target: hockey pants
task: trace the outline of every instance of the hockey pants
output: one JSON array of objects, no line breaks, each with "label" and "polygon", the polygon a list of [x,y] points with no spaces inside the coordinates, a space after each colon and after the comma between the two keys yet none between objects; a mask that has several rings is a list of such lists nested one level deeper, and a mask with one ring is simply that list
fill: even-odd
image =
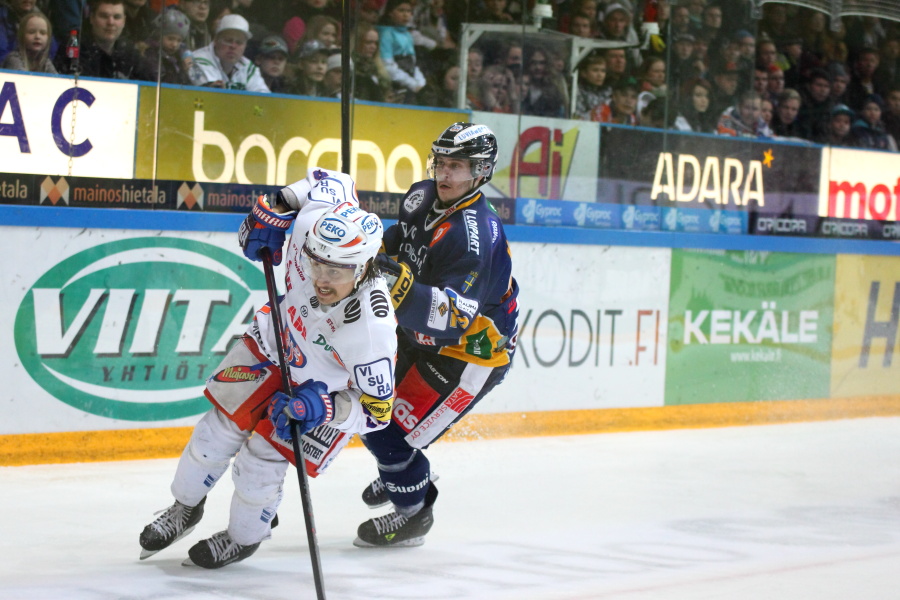
[{"label": "hockey pants", "polygon": [[423,451],[473,408],[491,389],[502,381],[510,366],[487,367],[436,354],[422,352],[412,346],[401,337],[399,341],[395,399],[391,423],[386,428],[361,436],[364,444],[376,459],[380,476],[390,499],[400,513],[412,514],[423,506],[430,479],[430,464]]}]

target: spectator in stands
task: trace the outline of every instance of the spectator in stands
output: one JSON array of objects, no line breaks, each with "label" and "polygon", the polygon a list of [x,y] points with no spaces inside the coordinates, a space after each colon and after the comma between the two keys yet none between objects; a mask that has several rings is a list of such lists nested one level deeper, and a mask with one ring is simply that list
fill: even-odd
[{"label": "spectator in stands", "polygon": [[17,38],[16,49],[10,51],[0,63],[0,68],[21,71],[56,74],[57,71],[49,57],[50,51],[50,42],[52,38],[52,27],[49,18],[39,11],[35,10],[25,14],[19,21],[16,32]]},{"label": "spectator in stands", "polygon": [[447,59],[436,64],[429,76],[425,86],[416,94],[416,104],[423,106],[442,108],[457,108],[457,96],[459,89],[461,70],[456,59]]},{"label": "spectator in stands", "polygon": [[839,62],[833,62],[828,64],[827,69],[829,73],[831,81],[831,89],[830,94],[831,98],[835,104],[840,103],[846,104],[846,91],[849,84],[850,80],[847,70],[843,63]]},{"label": "spectator in stands", "polygon": [[629,77],[621,80],[614,87],[610,101],[593,109],[590,116],[592,121],[633,126],[637,124],[637,102],[639,85],[634,78]]},{"label": "spectator in stands", "polygon": [[536,45],[526,50],[525,72],[529,77],[527,94],[522,97],[522,113],[527,115],[551,117],[566,117],[566,98],[561,92],[555,80],[560,74],[552,72],[551,55],[543,46]]},{"label": "spectator in stands", "polygon": [[339,22],[335,19],[324,14],[320,14],[310,18],[306,23],[306,28],[303,36],[300,41],[300,47],[311,41],[315,41],[321,44],[321,46],[330,52],[334,52],[340,50],[339,27]]},{"label": "spectator in stands", "polygon": [[381,59],[379,49],[379,33],[373,24],[365,22],[358,24],[355,30],[354,47],[352,55],[354,66],[355,95],[356,99],[380,102],[394,102],[391,79]]},{"label": "spectator in stands", "polygon": [[830,96],[831,86],[830,78],[827,71],[819,68],[811,71],[807,82],[802,91],[802,104],[797,119],[804,138],[812,141],[822,138],[831,118],[831,110],[834,104]]},{"label": "spectator in stands", "polygon": [[768,84],[767,82],[768,96],[769,100],[773,102],[774,105],[777,105],[778,98],[785,88],[785,74],[777,64],[773,64],[768,67]]},{"label": "spectator in stands", "polygon": [[17,47],[17,30],[23,16],[35,9],[36,4],[35,0],[6,0],[0,2],[0,62],[2,62],[6,55]]},{"label": "spectator in stands", "polygon": [[519,105],[517,90],[512,74],[506,67],[499,65],[491,65],[484,70],[477,86],[476,100],[470,108],[476,110],[507,114],[518,113]]},{"label": "spectator in stands", "polygon": [[243,55],[251,35],[248,22],[243,16],[232,14],[222,18],[211,44],[194,52],[194,63],[198,68],[197,78],[193,80],[194,85],[198,85],[236,90],[244,90],[263,93],[270,92],[257,66]]},{"label": "spectator in stands", "polygon": [[701,71],[693,57],[693,46],[695,39],[693,35],[685,33],[676,35],[672,44],[671,60],[673,61],[669,69],[669,75],[672,85],[675,89],[679,89],[685,82],[703,75],[705,71]]},{"label": "spectator in stands", "polygon": [[690,17],[690,12],[688,6],[684,4],[678,4],[672,7],[670,20],[671,24],[671,35],[673,40],[677,40],[679,36],[688,35],[694,38],[699,29],[694,27]]},{"label": "spectator in stands", "polygon": [[801,73],[801,58],[803,54],[803,47],[802,38],[795,35],[784,40],[781,47],[784,61],[778,65],[782,68],[785,78],[785,86],[791,88],[795,89],[800,87]]},{"label": "spectator in stands", "polygon": [[638,77],[639,85],[638,114],[641,114],[646,106],[656,98],[666,97],[667,93],[666,61],[661,57],[652,55],[645,59],[640,68]]},{"label": "spectator in stands", "polygon": [[880,47],[880,58],[878,67],[873,75],[873,79],[877,88],[885,92],[900,83],[900,37],[894,34],[884,39]]},{"label": "spectator in stands", "polygon": [[759,24],[759,32],[761,36],[765,34],[768,39],[776,42],[783,39],[791,34],[791,25],[789,22],[787,7],[785,5],[776,3],[767,3],[763,5],[763,16]]},{"label": "spectator in stands", "polygon": [[887,35],[885,28],[883,27],[879,18],[871,16],[863,17],[850,17],[847,34],[847,43],[852,48],[879,48]]},{"label": "spectator in stands", "polygon": [[699,33],[702,25],[703,12],[708,0],[684,0],[689,10],[690,18],[692,22],[692,26],[695,31],[695,35]]},{"label": "spectator in stands", "polygon": [[640,111],[639,126],[661,129],[673,128],[675,117],[674,112],[669,110],[668,105],[667,98],[663,97],[655,98]]},{"label": "spectator in stands", "polygon": [[764,137],[771,137],[772,133],[765,124],[760,116],[761,110],[761,97],[754,91],[750,90],[740,95],[736,104],[722,113],[718,123],[716,133],[722,135],[759,138]]},{"label": "spectator in stands", "polygon": [[710,40],[715,40],[720,38],[722,27],[723,11],[721,6],[717,3],[709,3],[703,9],[701,27],[699,35],[704,36]]},{"label": "spectator in stands", "polygon": [[775,111],[772,119],[771,128],[775,136],[800,139],[805,137],[805,133],[797,119],[802,101],[800,94],[795,89],[787,88],[778,96],[775,106]]},{"label": "spectator in stands", "polygon": [[638,68],[642,62],[642,56],[638,48],[639,44],[639,39],[635,29],[632,24],[632,13],[630,9],[620,2],[612,2],[606,7],[598,38],[613,41],[622,41],[634,46],[625,50],[626,56],[632,68]]},{"label": "spectator in stands", "polygon": [[861,102],[862,109],[859,114],[851,129],[851,134],[854,141],[854,145],[863,148],[897,152],[897,143],[887,132],[881,118],[883,102],[880,96],[872,94]]},{"label": "spectator in stands", "polygon": [[863,48],[858,54],[854,64],[853,74],[846,91],[846,103],[853,109],[861,114],[863,101],[873,94],[881,94],[882,90],[875,85],[874,74],[879,66],[880,58],[879,51],[874,48]]},{"label": "spectator in stands", "polygon": [[125,26],[122,35],[123,39],[127,39],[133,43],[139,52],[144,53],[147,47],[148,39],[154,32],[154,21],[158,15],[152,10],[148,4],[148,0],[124,0],[125,18]]},{"label": "spectator in stands", "polygon": [[610,101],[612,91],[611,87],[606,81],[606,58],[598,52],[590,54],[579,63],[578,70],[578,84],[575,113],[572,118],[584,120],[589,120],[592,109]]},{"label": "spectator in stands", "polygon": [[484,52],[479,46],[471,46],[468,51],[466,65],[467,69],[466,76],[466,88],[469,101],[477,94],[476,90],[484,67]]},{"label": "spectator in stands", "polygon": [[735,63],[728,63],[721,66],[718,71],[714,72],[712,81],[713,87],[713,91],[711,99],[712,109],[715,114],[720,114],[731,107],[735,106],[738,92],[739,80],[740,73]]},{"label": "spectator in stands", "polygon": [[501,64],[505,64],[515,76],[517,80],[521,78],[523,71],[523,49],[521,43],[515,40],[508,42],[501,54]]},{"label": "spectator in stands", "polygon": [[619,80],[631,77],[631,71],[629,68],[625,50],[621,48],[606,49],[605,54],[607,69],[607,82],[610,86],[614,86]]},{"label": "spectator in stands", "polygon": [[590,24],[593,32],[590,37],[595,37],[599,31],[599,17],[598,0],[574,0],[571,4],[569,11],[565,12],[557,17],[559,31],[576,35],[572,30],[572,20],[576,16],[585,17]]},{"label": "spectator in stands", "polygon": [[887,93],[886,100],[882,116],[886,131],[896,141],[900,140],[900,85],[890,88]]},{"label": "spectator in stands", "polygon": [[428,79],[428,74],[445,63],[448,51],[456,48],[456,44],[452,37],[448,26],[444,0],[417,0],[413,5],[413,26],[410,31],[413,36],[414,46],[416,50],[417,62],[420,69]]},{"label": "spectator in stands", "polygon": [[768,38],[761,38],[757,45],[756,64],[765,68],[768,70],[772,65],[777,65],[780,60],[778,51],[774,41]]},{"label": "spectator in stands", "polygon": [[683,131],[690,131],[698,133],[715,133],[718,122],[719,115],[710,110],[711,86],[707,80],[698,77],[684,84],[679,108],[674,125],[676,129]]},{"label": "spectator in stands", "polygon": [[575,14],[571,17],[569,25],[569,34],[585,38],[595,38],[599,33],[599,31],[595,24],[591,22],[587,16]]},{"label": "spectator in stands", "polygon": [[751,73],[756,63],[756,39],[754,35],[746,30],[738,30],[732,38],[737,45],[738,49],[738,55],[736,59],[742,72]]},{"label": "spectator in stands", "polygon": [[481,9],[476,11],[472,22],[490,24],[513,24],[515,21],[512,15],[507,9],[509,0],[483,0]]},{"label": "spectator in stands", "polygon": [[823,136],[816,141],[824,145],[851,147],[856,144],[851,133],[852,122],[855,118],[855,112],[844,104],[836,104],[832,109],[828,127]]},{"label": "spectator in stands", "polygon": [[325,75],[323,81],[323,97],[337,98],[341,98],[342,78],[343,68],[341,62],[342,58],[340,53],[333,53],[327,57]]},{"label": "spectator in stands", "polygon": [[254,62],[258,67],[265,83],[272,93],[289,93],[293,82],[288,80],[286,73],[288,50],[286,41],[280,36],[275,34],[270,34],[265,37],[259,46]]},{"label": "spectator in stands", "polygon": [[[151,76],[144,67],[143,58],[129,41],[121,38],[125,20],[123,0],[91,0],[89,22],[83,30],[79,62],[82,75],[114,79],[127,79],[150,80]],[[56,57],[55,66],[59,72],[71,73],[71,66],[65,52],[65,46],[60,46]]]},{"label": "spectator in stands", "polygon": [[774,114],[774,105],[771,100],[761,95],[761,107],[760,116],[767,128],[771,129],[771,125]]},{"label": "spectator in stands", "polygon": [[408,27],[412,14],[412,3],[408,0],[388,0],[383,17],[377,27],[380,37],[380,47],[381,57],[392,80],[395,92],[404,94],[403,104],[411,104],[414,100],[415,95],[425,84],[425,77],[417,65],[413,37]]},{"label": "spectator in stands", "polygon": [[178,7],[190,20],[191,24],[190,34],[187,41],[188,48],[193,51],[209,46],[212,42],[212,36],[206,22],[210,12],[210,0],[180,0]]},{"label": "spectator in stands", "polygon": [[323,85],[327,64],[327,60],[330,53],[319,41],[311,40],[299,48],[297,59],[297,69],[291,93],[314,97],[322,97],[325,92]]},{"label": "spectator in stands", "polygon": [[761,98],[766,98],[768,90],[768,82],[769,72],[761,65],[755,65],[754,70],[752,89],[759,94]]},{"label": "spectator in stands", "polygon": [[177,10],[164,10],[154,21],[144,54],[145,67],[152,80],[170,84],[185,85],[192,85],[189,67],[185,64],[184,57],[187,50],[185,43],[190,30],[190,21],[185,14]]}]

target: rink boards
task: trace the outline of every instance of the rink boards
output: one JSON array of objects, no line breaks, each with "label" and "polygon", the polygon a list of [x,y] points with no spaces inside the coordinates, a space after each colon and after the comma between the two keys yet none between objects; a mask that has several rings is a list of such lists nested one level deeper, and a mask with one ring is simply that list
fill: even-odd
[{"label": "rink boards", "polygon": [[[684,249],[657,233],[575,234],[570,229],[509,226],[515,275],[520,285],[520,328],[514,365],[505,381],[448,435],[456,439],[729,425],[900,414],[900,359],[896,352],[900,306],[900,258],[892,247],[878,255],[842,254],[837,242],[811,247],[758,238],[752,245],[728,250],[726,236],[683,237]],[[209,405],[202,395],[204,380],[267,294],[260,268],[242,257],[234,235],[241,215],[174,216],[144,211],[8,209],[4,223],[20,216],[23,226],[0,226],[6,259],[0,267],[7,291],[0,300],[8,318],[2,328],[4,355],[0,375],[8,383],[0,432],[0,464],[143,458],[178,454],[198,417]],[[43,216],[72,227],[45,227]]]}]

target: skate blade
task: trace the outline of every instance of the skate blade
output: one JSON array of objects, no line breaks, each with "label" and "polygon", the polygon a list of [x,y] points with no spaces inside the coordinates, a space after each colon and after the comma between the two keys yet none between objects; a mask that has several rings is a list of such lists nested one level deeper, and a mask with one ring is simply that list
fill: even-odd
[{"label": "skate blade", "polygon": [[383,502],[378,504],[367,504],[368,508],[371,509],[376,509],[384,507],[392,503],[391,502],[390,500],[387,500]]},{"label": "skate blade", "polygon": [[186,558],[181,564],[186,567],[192,567],[201,568],[193,562],[190,558]]},{"label": "skate blade", "polygon": [[425,539],[424,535],[419,537],[413,538],[401,542],[383,545],[372,544],[358,537],[353,541],[353,545],[360,548],[386,548],[409,547],[423,546]]},{"label": "skate blade", "polygon": [[196,525],[195,525],[185,530],[181,535],[180,535],[174,539],[166,547],[159,550],[152,550],[142,549],[139,559],[144,560],[167,548],[173,544],[189,534],[195,529]]}]

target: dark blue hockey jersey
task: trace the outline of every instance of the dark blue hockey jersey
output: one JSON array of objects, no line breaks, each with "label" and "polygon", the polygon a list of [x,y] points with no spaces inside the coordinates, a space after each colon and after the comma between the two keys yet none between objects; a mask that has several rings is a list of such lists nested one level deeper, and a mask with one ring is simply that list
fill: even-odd
[{"label": "dark blue hockey jersey", "polygon": [[401,205],[398,223],[388,228],[384,235],[386,253],[409,267],[415,278],[413,287],[395,313],[403,331],[419,348],[486,366],[499,366],[509,363],[515,346],[518,311],[517,301],[518,287],[513,277],[510,250],[500,219],[480,191],[443,211],[435,211],[436,189],[433,179],[413,184]]}]

